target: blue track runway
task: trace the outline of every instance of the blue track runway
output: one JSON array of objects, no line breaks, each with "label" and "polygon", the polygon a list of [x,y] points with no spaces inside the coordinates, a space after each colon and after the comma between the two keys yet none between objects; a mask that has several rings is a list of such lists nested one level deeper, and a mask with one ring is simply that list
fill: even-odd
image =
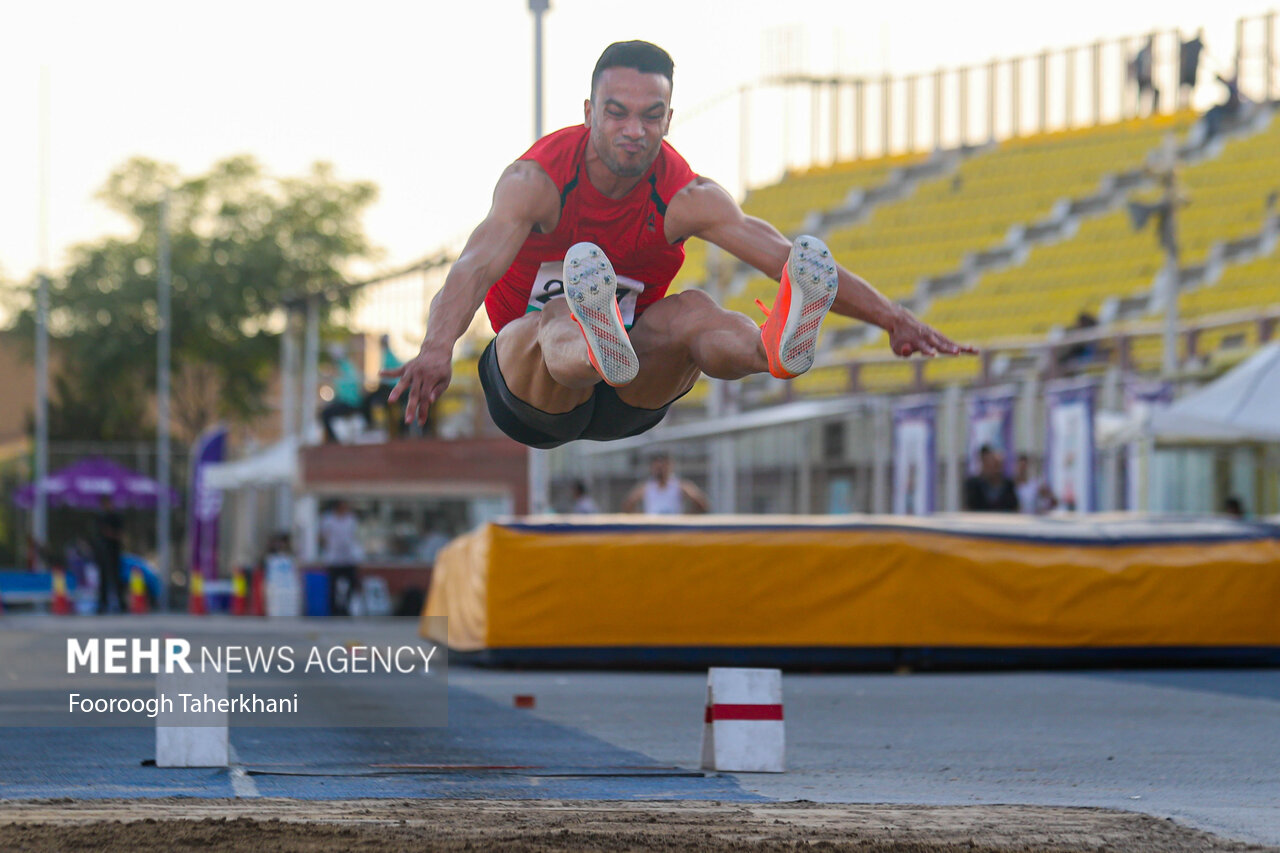
[{"label": "blue track runway", "polygon": [[450,726],[433,728],[277,728],[231,729],[237,767],[227,770],[157,768],[143,764],[155,755],[155,730],[134,728],[12,728],[5,731],[0,768],[0,799],[71,797],[84,799],[186,796],[219,798],[243,795],[308,799],[395,798],[485,798],[762,800],[743,791],[734,778],[658,763],[645,754],[612,745],[596,737],[501,704],[459,687],[449,688]]}]

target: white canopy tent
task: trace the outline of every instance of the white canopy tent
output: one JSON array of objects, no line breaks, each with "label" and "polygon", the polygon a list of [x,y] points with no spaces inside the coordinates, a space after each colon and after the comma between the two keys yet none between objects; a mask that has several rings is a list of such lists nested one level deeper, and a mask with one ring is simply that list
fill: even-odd
[{"label": "white canopy tent", "polygon": [[205,469],[206,482],[210,487],[222,490],[234,490],[247,487],[261,487],[292,484],[296,481],[299,471],[297,439],[288,438],[271,445],[256,453],[238,460],[212,464]]},{"label": "white canopy tent", "polygon": [[[286,438],[248,456],[233,461],[211,464],[204,471],[205,482],[212,488],[235,494],[231,530],[230,554],[236,563],[244,564],[254,560],[263,537],[275,527],[270,522],[271,512],[260,509],[260,490],[265,490],[294,487],[300,478],[299,445],[295,438]],[[275,523],[296,531],[297,521],[276,518]]]},{"label": "white canopy tent", "polygon": [[1218,379],[1180,399],[1170,406],[1153,413],[1148,427],[1150,436],[1159,444],[1201,444],[1280,443],[1280,343],[1271,343],[1263,347],[1251,357]]}]

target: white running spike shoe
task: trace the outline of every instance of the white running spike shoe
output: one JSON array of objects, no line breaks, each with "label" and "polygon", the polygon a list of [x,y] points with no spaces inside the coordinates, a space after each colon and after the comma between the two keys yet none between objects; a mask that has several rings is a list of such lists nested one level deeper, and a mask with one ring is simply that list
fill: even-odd
[{"label": "white running spike shoe", "polygon": [[638,373],[639,363],[626,331],[616,298],[617,280],[611,263],[599,247],[589,242],[580,242],[569,248],[564,261],[564,287],[571,315],[582,331],[587,343],[590,362],[606,383],[616,387],[630,383]]}]

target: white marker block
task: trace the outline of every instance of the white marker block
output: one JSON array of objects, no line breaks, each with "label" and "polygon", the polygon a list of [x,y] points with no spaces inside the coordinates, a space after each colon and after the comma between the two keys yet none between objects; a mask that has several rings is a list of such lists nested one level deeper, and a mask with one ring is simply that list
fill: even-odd
[{"label": "white marker block", "polygon": [[[228,698],[227,677],[225,673],[158,674],[155,691],[163,709],[165,698],[172,704],[172,712],[159,714],[156,718],[156,767],[229,767],[229,743],[227,713],[183,714],[183,701],[179,694],[186,694],[200,698],[206,697],[215,700]],[[202,725],[190,725],[197,720]]]},{"label": "white marker block", "polygon": [[702,750],[702,768],[730,772],[784,772],[785,740],[782,697],[781,671],[777,669],[711,668],[709,672]]}]

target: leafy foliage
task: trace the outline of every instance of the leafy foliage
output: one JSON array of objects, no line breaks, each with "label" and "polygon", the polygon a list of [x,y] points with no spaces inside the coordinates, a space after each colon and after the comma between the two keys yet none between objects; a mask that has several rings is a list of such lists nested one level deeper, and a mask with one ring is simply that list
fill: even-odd
[{"label": "leafy foliage", "polygon": [[[50,434],[53,439],[130,440],[153,435],[158,320],[157,259],[161,203],[167,187],[172,279],[173,416],[176,434],[189,439],[217,420],[243,421],[265,412],[264,396],[278,358],[283,302],[303,295],[331,291],[348,262],[376,254],[362,229],[361,214],[377,195],[372,183],[340,181],[327,164],[316,164],[305,178],[271,178],[251,156],[239,156],[217,163],[205,174],[184,179],[174,167],[137,157],[113,172],[98,197],[134,225],[129,238],[109,237],[73,248],[70,267],[51,282],[50,319],[56,374],[50,409]],[[30,302],[16,321],[28,334],[34,326]],[[324,301],[325,310],[341,306]]]}]

